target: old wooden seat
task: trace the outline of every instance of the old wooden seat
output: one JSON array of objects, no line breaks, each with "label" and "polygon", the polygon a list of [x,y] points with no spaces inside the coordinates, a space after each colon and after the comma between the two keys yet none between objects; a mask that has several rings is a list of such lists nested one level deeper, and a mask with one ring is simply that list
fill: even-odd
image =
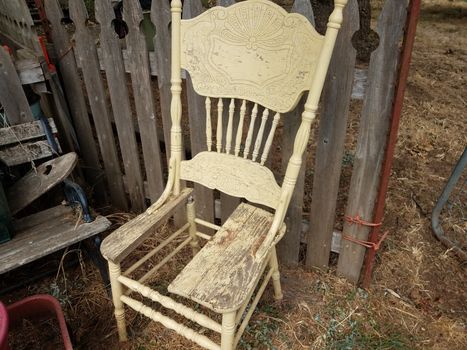
[{"label": "old wooden seat", "polygon": [[[238,309],[247,301],[265,267],[266,259],[262,260],[255,259],[255,253],[266,237],[273,220],[273,215],[266,211],[246,203],[241,203],[219,230],[206,244],[168,287],[169,292],[191,299],[219,313],[231,312]],[[284,225],[281,234],[286,230]]]},{"label": "old wooden seat", "polygon": [[[268,0],[247,0],[228,7],[213,7],[194,19],[181,20],[181,0],[172,0],[172,69],[171,136],[169,174],[166,187],[159,200],[144,212],[115,231],[104,240],[101,250],[108,262],[119,337],[122,342],[127,339],[124,310],[125,305],[206,348],[228,350],[235,348],[268,283],[272,282],[276,300],[282,299],[279,270],[275,247],[285,232],[284,219],[299,172],[318,104],[346,0],[335,0],[325,36],[320,35],[303,16],[289,13]],[[206,119],[206,150],[183,161],[181,123],[182,108],[181,97],[182,86],[181,68],[189,73],[195,91],[205,98]],[[266,165],[281,115],[295,109],[302,95],[308,93],[302,117],[284,178],[279,186],[272,172]],[[195,209],[196,197],[193,189],[181,187],[184,179],[244,200],[222,226],[197,218]],[[122,271],[134,251],[161,225],[183,205],[186,210],[186,222],[145,255]],[[168,286],[168,296],[144,284],[150,281],[153,286],[161,268],[185,248],[191,248],[193,257]],[[220,345],[203,331],[198,332],[144,303],[146,298],[213,332],[220,334]],[[206,307],[221,316],[221,323],[205,314]],[[157,260],[147,272],[142,268],[153,257]],[[179,299],[199,304],[194,309]],[[135,292],[141,294],[145,299],[131,296]]]}]

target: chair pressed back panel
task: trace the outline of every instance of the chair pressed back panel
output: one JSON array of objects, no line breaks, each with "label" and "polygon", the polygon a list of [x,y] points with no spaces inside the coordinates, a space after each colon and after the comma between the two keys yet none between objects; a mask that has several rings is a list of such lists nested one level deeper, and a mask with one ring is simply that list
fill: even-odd
[{"label": "chair pressed back panel", "polygon": [[[231,350],[235,348],[267,284],[272,281],[275,299],[282,299],[279,270],[275,246],[285,232],[284,219],[301,165],[336,38],[342,19],[342,12],[347,0],[335,0],[325,36],[320,36],[303,16],[288,13],[268,0],[249,0],[237,3],[227,8],[215,7],[190,20],[181,20],[182,0],[171,0],[172,21],[171,118],[171,152],[167,185],[160,199],[145,212],[119,228],[105,239],[101,249],[109,264],[113,299],[120,340],[127,340],[124,311],[126,305],[208,349]],[[205,115],[198,117],[206,119],[206,149],[189,160],[182,160],[181,103],[182,82],[181,69],[187,70],[191,77],[195,91],[205,98]],[[277,183],[272,172],[265,165],[281,115],[293,109],[306,91],[307,98],[291,156],[281,186]],[[191,188],[181,189],[181,180],[192,181],[233,196],[246,198],[250,203],[241,203],[221,226],[197,218]],[[186,206],[187,222],[123,272],[120,264],[169,217],[182,205]],[[187,246],[191,246],[193,257],[167,286],[167,292],[200,305],[196,310],[143,284]],[[133,291],[220,335],[220,344],[201,332],[196,331],[129,296]],[[131,279],[131,275],[153,257],[161,258],[140,279]],[[202,306],[221,316],[221,323],[201,312]],[[200,232],[198,225],[215,230],[213,236]],[[176,247],[164,256],[162,248],[174,243]],[[252,204],[259,204],[274,209],[272,213]]]},{"label": "chair pressed back panel", "polygon": [[[305,91],[310,89],[325,36],[318,34],[305,17],[297,14],[290,14],[272,2],[265,0],[255,0],[238,3],[227,8],[215,7],[193,19],[180,21],[180,66],[189,72],[196,92],[206,98],[206,145],[208,152],[202,152],[190,161],[182,161],[180,175],[182,179],[196,182],[212,189],[218,189],[225,193],[276,209],[280,201],[281,189],[270,170],[264,166],[267,159],[281,114],[293,109]],[[223,126],[223,114],[225,108],[228,112],[228,124]],[[213,117],[218,120],[215,124],[215,140],[213,140]],[[244,135],[244,126],[248,126],[248,132]],[[264,111],[258,113],[262,105]]]}]

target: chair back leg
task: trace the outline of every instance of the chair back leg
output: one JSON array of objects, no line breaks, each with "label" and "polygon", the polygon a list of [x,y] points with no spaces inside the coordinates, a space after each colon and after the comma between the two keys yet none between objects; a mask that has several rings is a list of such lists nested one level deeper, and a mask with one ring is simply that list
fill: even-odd
[{"label": "chair back leg", "polygon": [[189,234],[191,238],[191,240],[190,244],[192,248],[193,257],[197,254],[200,249],[199,241],[196,232],[197,234],[197,227],[195,221],[195,202],[192,196],[188,199],[187,206],[187,211],[186,209],[188,223],[190,224],[189,229]]},{"label": "chair back leg", "polygon": [[121,271],[120,264],[115,264],[109,261],[109,271],[111,287],[113,303],[115,308],[114,312],[117,323],[118,332],[120,341],[127,341],[127,334],[125,321],[124,308],[123,304],[121,300],[122,292],[122,284],[118,281],[118,277],[121,275]]}]

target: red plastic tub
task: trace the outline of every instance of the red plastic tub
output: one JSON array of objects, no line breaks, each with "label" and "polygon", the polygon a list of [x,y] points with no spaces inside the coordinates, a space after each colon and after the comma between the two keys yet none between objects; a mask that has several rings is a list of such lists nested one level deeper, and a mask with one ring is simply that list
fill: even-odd
[{"label": "red plastic tub", "polygon": [[73,350],[72,346],[67,328],[65,319],[59,302],[53,297],[49,295],[37,295],[28,297],[6,307],[0,302],[0,350],[9,350],[8,343],[8,328],[12,329],[24,319],[35,320],[41,320],[55,318],[58,323],[63,341],[64,349],[69,350]]}]

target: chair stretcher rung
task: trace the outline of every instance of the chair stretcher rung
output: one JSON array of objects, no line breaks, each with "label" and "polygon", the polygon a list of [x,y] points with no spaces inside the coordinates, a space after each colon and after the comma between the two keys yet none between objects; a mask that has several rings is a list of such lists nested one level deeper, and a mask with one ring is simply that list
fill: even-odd
[{"label": "chair stretcher rung", "polygon": [[148,279],[150,277],[161,267],[169,260],[175,255],[192,240],[192,237],[189,237],[186,239],[181,243],[169,254],[163,259],[155,266],[139,279],[140,284],[141,283]]},{"label": "chair stretcher rung", "polygon": [[164,241],[157,246],[151,251],[149,252],[139,260],[136,262],[131,266],[122,274],[126,275],[130,274],[158,252],[187,229],[190,225],[191,224],[187,223],[175,232]]},{"label": "chair stretcher rung", "polygon": [[202,326],[210,329],[219,333],[221,333],[222,326],[210,318],[202,314],[197,312],[186,306],[175,301],[169,297],[163,295],[136,281],[124,276],[119,276],[118,281],[127,287],[154,301],[159,303],[166,308],[172,310],[188,319],[197,323]]},{"label": "chair stretcher rung", "polygon": [[202,226],[204,226],[215,230],[216,231],[220,230],[221,228],[221,226],[216,225],[201,219],[197,218],[194,219],[195,223],[196,223]]},{"label": "chair stretcher rung", "polygon": [[207,349],[214,350],[220,350],[220,346],[215,343],[205,336],[200,334],[189,328],[158,312],[138,301],[126,296],[121,296],[120,300],[127,305],[136,311],[155,321],[160,323],[166,327],[173,330],[179,334],[203,347]]}]

